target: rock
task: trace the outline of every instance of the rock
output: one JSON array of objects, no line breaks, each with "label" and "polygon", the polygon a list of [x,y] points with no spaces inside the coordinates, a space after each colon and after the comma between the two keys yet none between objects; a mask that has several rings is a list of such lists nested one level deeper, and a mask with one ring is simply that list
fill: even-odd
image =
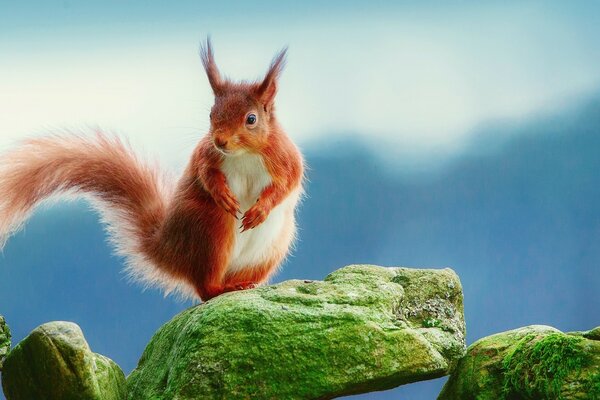
[{"label": "rock", "polygon": [[0,370],[2,372],[3,362],[10,349],[11,341],[11,336],[9,328],[5,321],[4,317],[0,315]]},{"label": "rock", "polygon": [[141,358],[138,366],[128,378],[128,398],[132,400],[157,399],[328,399],[344,395],[387,389],[411,382],[439,377],[448,374],[465,351],[465,333],[461,283],[453,270],[426,270],[355,265],[343,268],[331,274],[323,281],[291,280],[276,285],[225,294],[183,312],[166,324],[155,334]]},{"label": "rock", "polygon": [[91,351],[79,327],[72,322],[51,322],[42,325],[35,329],[9,353],[5,361],[2,382],[7,400],[84,400],[118,400],[126,398],[126,385],[124,373],[112,360]]},{"label": "rock", "polygon": [[470,399],[485,400],[568,399],[600,399],[600,328],[588,332],[564,333],[548,326],[530,326],[501,333],[481,339],[470,346],[465,356],[442,390],[438,400]]}]

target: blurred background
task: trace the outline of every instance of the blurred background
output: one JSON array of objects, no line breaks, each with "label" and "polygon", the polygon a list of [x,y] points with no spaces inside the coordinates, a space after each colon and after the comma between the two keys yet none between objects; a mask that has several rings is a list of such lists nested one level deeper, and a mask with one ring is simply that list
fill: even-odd
[{"label": "blurred background", "polygon": [[[234,79],[255,79],[263,74],[276,50],[289,44],[288,65],[281,79],[277,113],[284,127],[303,150],[308,163],[307,197],[299,212],[300,234],[297,249],[273,282],[294,278],[322,279],[333,270],[350,263],[439,268],[449,266],[457,270],[463,285],[469,343],[489,334],[531,324],[548,324],[563,330],[586,330],[600,324],[600,47],[600,3],[596,2],[393,2],[378,1],[228,2],[0,1],[0,149],[5,150],[21,138],[63,128],[86,129],[97,126],[123,134],[143,153],[160,159],[164,167],[180,172],[197,140],[207,131],[212,95],[197,55],[198,45],[210,32],[221,72]],[[93,350],[111,357],[129,374],[155,330],[190,304],[129,283],[121,271],[122,260],[112,255],[96,215],[83,202],[58,203],[38,210],[22,232],[11,239],[0,256],[0,313],[7,318],[16,343],[38,325],[51,320],[69,320],[80,324]],[[354,397],[358,399],[434,399],[445,381],[441,379]]]}]

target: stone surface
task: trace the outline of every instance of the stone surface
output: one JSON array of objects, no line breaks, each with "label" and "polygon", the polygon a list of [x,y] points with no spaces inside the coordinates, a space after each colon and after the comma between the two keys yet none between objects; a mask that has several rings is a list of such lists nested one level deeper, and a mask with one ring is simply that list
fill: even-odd
[{"label": "stone surface", "polygon": [[5,321],[4,317],[0,315],[0,371],[2,371],[3,363],[4,359],[8,353],[10,349],[11,341],[11,335],[8,326]]},{"label": "stone surface", "polygon": [[452,270],[426,270],[355,265],[343,268],[331,274],[323,281],[294,280],[271,286],[225,294],[183,312],[162,327],[150,341],[137,367],[128,378],[128,398],[134,400],[157,399],[328,399],[342,395],[387,389],[411,382],[448,375],[465,351],[462,289],[458,278]]},{"label": "stone surface", "polygon": [[68,322],[51,322],[42,325],[34,330],[10,352],[5,361],[2,382],[7,400],[118,400],[126,398],[126,384],[123,372],[112,360],[91,351],[80,329],[76,324]]},{"label": "stone surface", "polygon": [[486,400],[565,399],[600,399],[600,328],[585,332],[563,333],[553,328],[545,326],[529,326],[523,328],[501,333],[481,339],[469,347],[467,354],[461,361],[441,392],[439,400],[469,399]]}]

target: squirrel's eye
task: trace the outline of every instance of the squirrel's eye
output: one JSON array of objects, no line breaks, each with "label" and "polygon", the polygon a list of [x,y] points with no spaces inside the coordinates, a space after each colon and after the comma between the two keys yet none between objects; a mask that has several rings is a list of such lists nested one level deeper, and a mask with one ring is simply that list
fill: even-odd
[{"label": "squirrel's eye", "polygon": [[246,118],[246,124],[250,125],[254,125],[256,123],[257,119],[256,115],[254,114],[249,114]]}]

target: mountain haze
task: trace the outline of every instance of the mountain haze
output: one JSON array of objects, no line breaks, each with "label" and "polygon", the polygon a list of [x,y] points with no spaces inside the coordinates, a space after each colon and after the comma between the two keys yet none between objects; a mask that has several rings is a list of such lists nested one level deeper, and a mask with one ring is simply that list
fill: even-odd
[{"label": "mountain haze", "polygon": [[[299,212],[300,233],[297,248],[274,281],[296,278],[320,279],[333,270],[350,263],[371,263],[391,266],[452,267],[461,278],[465,296],[465,312],[469,344],[483,336],[524,325],[549,324],[564,331],[583,330],[598,325],[600,304],[600,175],[600,100],[596,99],[574,110],[558,116],[534,118],[528,121],[484,127],[473,134],[473,146],[460,157],[427,174],[410,175],[385,162],[360,142],[350,141],[326,147],[335,150],[335,157],[326,151],[307,151],[308,173],[307,196]],[[81,202],[57,205],[38,211],[23,231],[9,241],[0,260],[0,313],[6,317],[16,343],[39,324],[53,320],[71,320],[80,325],[93,350],[111,358],[129,373],[155,330],[174,315],[190,305],[128,283],[120,271],[122,260],[112,255],[96,216]],[[441,380],[410,385],[388,392],[358,396],[362,398],[434,398],[441,388]]]}]

